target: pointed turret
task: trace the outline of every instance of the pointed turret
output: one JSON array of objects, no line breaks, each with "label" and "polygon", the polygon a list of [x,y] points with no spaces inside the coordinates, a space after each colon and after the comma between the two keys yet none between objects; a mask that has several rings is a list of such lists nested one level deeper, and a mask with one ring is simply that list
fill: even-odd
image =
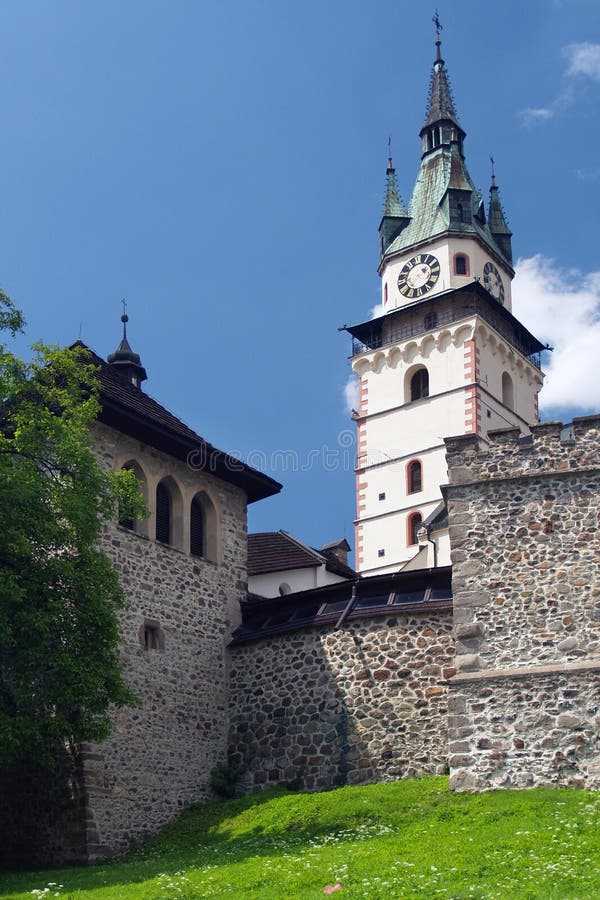
[{"label": "pointed turret", "polygon": [[492,162],[492,172],[488,213],[489,230],[502,253],[508,262],[512,264],[512,248],[511,241],[512,233],[507,223],[500,199],[499,193],[493,168],[493,159]]},{"label": "pointed turret", "polygon": [[146,371],[142,365],[140,356],[132,351],[127,338],[126,326],[128,321],[128,315],[124,312],[120,319],[123,324],[123,337],[116,351],[108,356],[108,363],[116,368],[122,376],[132,383],[136,387],[141,389],[141,382],[147,379]]},{"label": "pointed turret", "polygon": [[380,251],[383,256],[387,248],[400,233],[410,220],[399,194],[391,153],[388,157],[388,164],[386,172],[386,189],[383,214],[379,227],[380,243]]},{"label": "pointed turret", "polygon": [[459,123],[455,109],[444,61],[441,55],[441,42],[439,20],[437,24],[436,55],[431,80],[428,103],[425,121],[420,133],[422,144],[422,156],[434,151],[441,146],[448,146],[452,141],[457,143],[459,151],[462,156],[465,133]]}]

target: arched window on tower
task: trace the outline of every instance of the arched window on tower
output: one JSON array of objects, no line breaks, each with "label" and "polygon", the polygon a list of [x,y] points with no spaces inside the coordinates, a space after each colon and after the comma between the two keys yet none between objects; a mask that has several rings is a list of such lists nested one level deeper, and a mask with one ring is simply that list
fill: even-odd
[{"label": "arched window on tower", "polygon": [[166,485],[162,481],[157,485],[156,494],[156,540],[167,544],[171,544],[172,526],[172,504],[171,495]]},{"label": "arched window on tower", "polygon": [[454,274],[459,275],[465,276],[469,274],[468,258],[465,254],[461,253],[455,255],[454,260]]},{"label": "arched window on tower", "polygon": [[[143,471],[139,464],[134,460],[130,460],[121,467],[124,470],[131,471],[135,475],[138,485],[139,490],[145,502],[147,502],[147,482]],[[145,520],[137,520],[125,513],[119,512],[119,517],[118,521],[120,526],[137,533],[142,534],[146,534],[146,530],[147,524]]]},{"label": "arched window on tower", "polygon": [[203,506],[200,497],[197,495],[192,499],[190,513],[190,553],[195,556],[202,557],[206,556],[205,543],[205,515]]},{"label": "arched window on tower", "polygon": [[190,554],[197,557],[201,557],[214,562],[218,562],[219,556],[219,520],[216,507],[207,493],[202,490],[197,493],[191,501],[190,514]]},{"label": "arched window on tower", "polygon": [[420,399],[427,398],[429,395],[429,378],[427,369],[423,366],[413,374],[410,383],[410,401],[413,402]]},{"label": "arched window on tower", "polygon": [[423,521],[421,513],[415,512],[408,517],[408,530],[407,539],[409,545],[414,545],[418,543],[418,533]]},{"label": "arched window on tower", "polygon": [[410,494],[420,492],[422,489],[422,463],[418,460],[413,460],[408,464],[407,471],[407,493]]},{"label": "arched window on tower", "polygon": [[511,409],[514,409],[514,385],[511,377],[506,371],[502,375],[502,401],[504,405]]}]

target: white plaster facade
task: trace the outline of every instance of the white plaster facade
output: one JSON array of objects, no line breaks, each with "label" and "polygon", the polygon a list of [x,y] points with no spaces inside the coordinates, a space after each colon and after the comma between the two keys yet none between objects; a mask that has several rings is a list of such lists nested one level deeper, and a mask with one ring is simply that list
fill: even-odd
[{"label": "white plaster facade", "polygon": [[[501,275],[504,291],[503,306],[512,311],[511,282],[514,272],[499,255],[492,255],[488,247],[484,247],[473,237],[454,235],[450,237],[445,235],[422,246],[416,246],[387,260],[382,275],[382,305],[385,313],[414,302],[402,295],[398,287],[398,276],[405,263],[419,253],[428,253],[436,257],[440,264],[440,274],[436,283],[427,294],[427,298],[457,288],[463,288],[477,278],[483,283],[485,263],[492,262]],[[464,255],[467,259],[466,274],[460,275],[455,273],[455,259],[457,255]]]},{"label": "white plaster facade", "polygon": [[347,580],[341,576],[327,570],[324,564],[316,564],[316,566],[270,572],[249,576],[248,581],[249,593],[270,598],[292,593],[309,590]]},{"label": "white plaster facade", "polygon": [[[384,323],[382,348],[355,355],[352,368],[359,378],[356,547],[358,571],[362,574],[381,574],[401,568],[419,552],[419,542],[411,531],[411,517],[419,513],[423,523],[439,509],[441,501],[440,486],[448,481],[444,437],[467,433],[485,434],[494,428],[516,426],[525,434],[537,419],[537,394],[544,378],[538,368],[477,313],[447,325],[425,331],[417,338],[394,342],[394,317]],[[447,528],[429,534],[436,547],[427,557],[428,565],[450,565],[450,552]],[[413,375],[422,367],[428,370],[429,396],[411,401],[410,385]],[[408,467],[416,460],[422,466],[419,490],[412,490]],[[439,298],[438,317],[442,321],[451,299]]]}]

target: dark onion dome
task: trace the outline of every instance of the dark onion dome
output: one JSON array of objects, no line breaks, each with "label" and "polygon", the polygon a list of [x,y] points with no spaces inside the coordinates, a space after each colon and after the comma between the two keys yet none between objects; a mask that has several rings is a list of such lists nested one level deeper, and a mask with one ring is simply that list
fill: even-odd
[{"label": "dark onion dome", "polygon": [[132,350],[127,339],[126,328],[129,316],[125,313],[120,317],[123,324],[123,337],[116,351],[108,356],[108,363],[113,366],[129,381],[136,387],[140,387],[142,381],[147,379],[146,371],[142,365],[140,356]]}]

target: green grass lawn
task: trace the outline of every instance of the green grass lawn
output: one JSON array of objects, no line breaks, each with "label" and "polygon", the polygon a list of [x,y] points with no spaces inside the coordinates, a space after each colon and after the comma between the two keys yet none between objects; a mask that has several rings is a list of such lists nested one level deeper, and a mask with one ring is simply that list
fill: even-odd
[{"label": "green grass lawn", "polygon": [[600,898],[600,794],[568,789],[494,792],[477,795],[449,794],[445,776],[346,788],[314,795],[270,791],[223,803],[212,803],[192,808],[156,838],[120,861],[92,867],[21,873],[0,873],[0,898],[54,897],[96,900],[184,900],[213,897],[284,898],[323,898],[326,887],[342,885],[332,892],[333,898],[383,898],[542,898],[546,900]]}]

